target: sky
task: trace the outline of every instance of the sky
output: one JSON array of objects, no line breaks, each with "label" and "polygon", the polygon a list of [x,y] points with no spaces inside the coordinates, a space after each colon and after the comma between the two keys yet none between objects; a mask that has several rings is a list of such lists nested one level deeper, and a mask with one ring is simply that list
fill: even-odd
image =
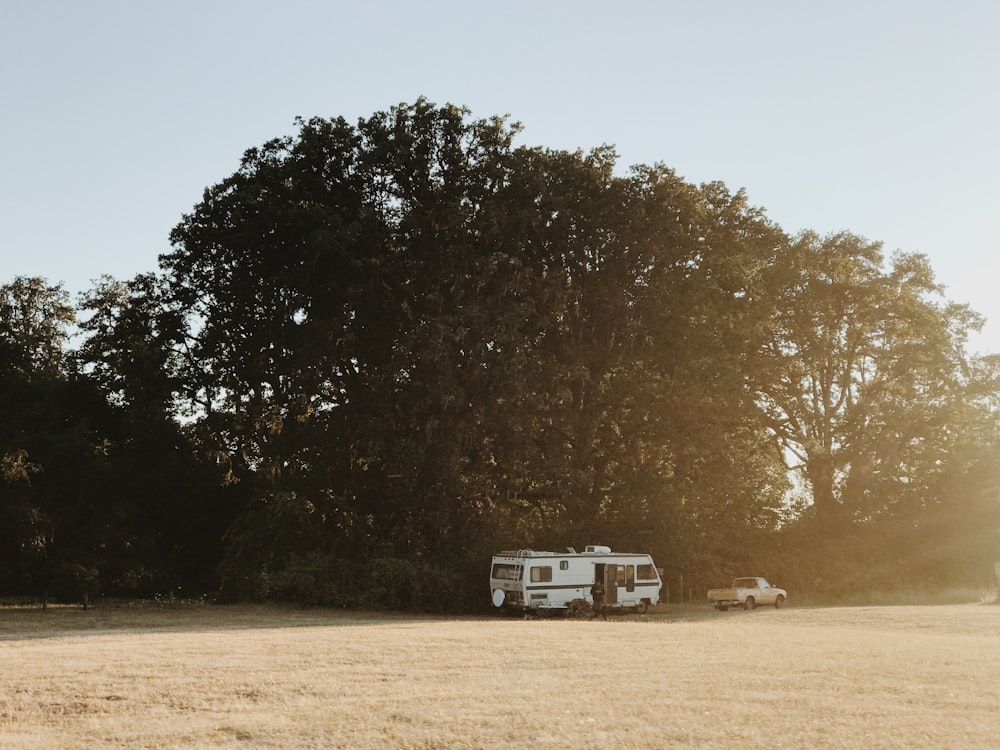
[{"label": "sky", "polygon": [[104,273],[120,279],[158,270],[158,255],[170,251],[168,233],[201,199],[204,189],[234,173],[244,150],[295,132],[295,117],[344,117],[350,122],[419,98],[466,106],[476,118],[503,114],[524,125],[521,144],[584,151],[606,144],[615,146],[622,165],[664,163],[690,182],[723,181],[790,233],[848,231],[882,243],[887,257],[897,250],[926,253],[948,300],[967,304],[988,318],[983,331],[969,342],[972,350],[1000,354],[1000,237],[995,229],[1000,197],[1000,6],[993,0],[872,0],[741,2],[510,0],[500,3],[451,0],[342,2],[337,0],[88,0],[0,1],[0,284],[21,276],[41,276],[78,296]]}]

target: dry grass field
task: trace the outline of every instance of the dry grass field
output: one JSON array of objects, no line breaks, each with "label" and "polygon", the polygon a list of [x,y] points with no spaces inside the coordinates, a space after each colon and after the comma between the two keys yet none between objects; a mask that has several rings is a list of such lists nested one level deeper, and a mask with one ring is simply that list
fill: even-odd
[{"label": "dry grass field", "polygon": [[1000,606],[971,605],[788,609],[717,613],[707,609],[663,606],[649,616],[592,621],[405,617],[250,607],[100,607],[95,610],[0,608],[0,748],[348,748],[359,750],[402,748],[667,748],[674,747],[865,748],[983,748],[1000,746]]}]

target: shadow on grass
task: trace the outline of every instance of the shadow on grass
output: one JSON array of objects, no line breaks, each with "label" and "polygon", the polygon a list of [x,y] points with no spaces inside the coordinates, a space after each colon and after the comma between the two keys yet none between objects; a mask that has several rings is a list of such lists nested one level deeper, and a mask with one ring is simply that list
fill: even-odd
[{"label": "shadow on grass", "polygon": [[[45,610],[38,603],[0,604],[0,642],[33,639],[185,632],[198,633],[288,628],[371,627],[411,628],[430,622],[478,621],[485,623],[524,619],[523,615],[501,615],[494,611],[476,615],[463,614],[445,615],[299,607],[276,604],[213,604],[179,599],[172,602],[164,600],[144,600],[134,601],[100,600],[86,611],[79,605],[51,605]],[[662,604],[652,608],[645,614],[611,614],[607,622],[665,624],[763,616],[766,611],[779,616],[782,611],[768,607],[752,612],[736,609],[721,613],[706,604]],[[805,601],[790,604],[796,610],[831,609],[919,604],[925,606],[954,603],[955,597],[922,597],[919,602],[906,597],[867,596],[856,601],[823,602]],[[558,615],[533,620],[537,622],[566,620]],[[997,598],[976,597],[980,603],[997,603]],[[971,597],[963,596],[959,600],[969,602]]]},{"label": "shadow on grass", "polygon": [[121,602],[102,601],[85,610],[80,605],[50,605],[45,610],[40,606],[0,606],[0,641],[135,634],[319,627],[403,626],[437,620],[455,619],[438,616],[325,609],[308,609],[289,606],[260,604],[242,604],[224,605],[179,601],[171,603],[153,601]]},{"label": "shadow on grass", "polygon": [[[185,632],[200,633],[260,629],[327,627],[404,627],[435,622],[452,622],[457,620],[488,623],[525,619],[523,615],[502,615],[492,610],[479,615],[470,614],[440,615],[319,608],[307,608],[275,604],[211,604],[181,600],[170,602],[164,600],[114,601],[100,600],[86,611],[79,605],[50,605],[46,610],[37,605],[0,606],[0,641],[51,638]],[[642,615],[615,613],[606,618],[608,622],[628,624],[686,622],[715,619],[738,613],[719,613],[706,604],[660,604]],[[533,618],[533,622],[564,621],[565,617],[551,614],[549,617]]]}]

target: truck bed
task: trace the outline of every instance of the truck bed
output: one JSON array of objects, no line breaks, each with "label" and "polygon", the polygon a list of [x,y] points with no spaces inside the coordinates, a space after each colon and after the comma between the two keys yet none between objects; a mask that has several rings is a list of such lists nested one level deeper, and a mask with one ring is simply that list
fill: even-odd
[{"label": "truck bed", "polygon": [[731,588],[724,589],[710,589],[708,592],[708,599],[713,601],[726,600],[736,600],[738,597],[737,589]]}]

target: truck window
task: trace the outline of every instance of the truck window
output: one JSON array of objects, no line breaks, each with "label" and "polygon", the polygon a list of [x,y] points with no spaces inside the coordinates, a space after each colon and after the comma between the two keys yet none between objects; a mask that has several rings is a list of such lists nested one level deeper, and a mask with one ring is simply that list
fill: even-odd
[{"label": "truck window", "polygon": [[552,582],[552,566],[535,566],[530,569],[530,578],[531,582]]},{"label": "truck window", "polygon": [[636,567],[636,578],[640,581],[656,581],[656,574],[654,566],[651,564],[643,564]]},{"label": "truck window", "polygon": [[520,565],[510,564],[498,563],[493,565],[492,578],[502,580],[520,580],[522,567]]}]

